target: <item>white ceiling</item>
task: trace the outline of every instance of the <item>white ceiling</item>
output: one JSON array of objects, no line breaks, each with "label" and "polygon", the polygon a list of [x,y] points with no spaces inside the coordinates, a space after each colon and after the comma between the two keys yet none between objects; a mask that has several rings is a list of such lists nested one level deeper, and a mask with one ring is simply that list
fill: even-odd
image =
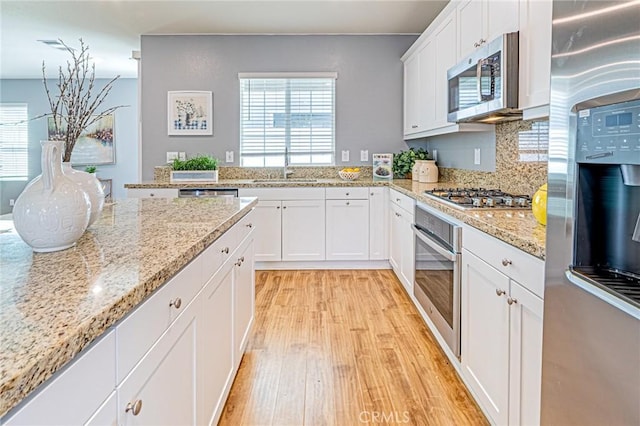
[{"label": "white ceiling", "polygon": [[79,38],[83,38],[96,62],[96,76],[108,78],[117,75],[124,77],[137,77],[137,63],[130,58],[133,50],[140,50],[140,35],[147,34],[420,34],[449,1],[430,0],[375,0],[371,1],[351,0],[226,0],[222,1],[202,0],[73,0],[62,1],[44,0],[0,0],[0,78],[42,78],[42,61],[45,60],[48,77],[56,77],[58,66],[66,64],[68,53],[47,46],[37,41],[61,39],[72,47],[77,47]]}]

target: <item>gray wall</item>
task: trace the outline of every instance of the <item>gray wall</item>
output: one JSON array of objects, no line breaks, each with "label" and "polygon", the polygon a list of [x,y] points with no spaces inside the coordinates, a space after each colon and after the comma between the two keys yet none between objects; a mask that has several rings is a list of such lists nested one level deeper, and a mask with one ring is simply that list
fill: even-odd
[{"label": "gray wall", "polygon": [[[285,72],[328,71],[339,73],[336,85],[336,142],[337,164],[360,164],[359,150],[368,149],[370,154],[377,152],[396,152],[407,147],[402,139],[402,90],[403,68],[400,58],[418,36],[268,36],[174,35],[162,36],[150,35],[141,37],[142,131],[142,179],[150,181],[153,177],[153,166],[165,164],[167,151],[184,151],[188,154],[209,153],[224,161],[225,151],[234,151],[234,163],[221,163],[225,165],[239,165],[239,72]],[[213,136],[167,136],[167,90],[204,90],[213,92],[214,125]],[[341,150],[350,150],[350,161],[346,163],[340,161]]]},{"label": "gray wall", "polygon": [[[121,105],[129,106],[115,111],[115,141],[116,163],[112,165],[98,165],[98,177],[113,180],[113,195],[117,198],[125,198],[126,194],[123,184],[138,181],[138,127],[137,123],[138,109],[137,79],[119,79],[114,85],[112,91],[99,110],[112,106]],[[40,140],[47,140],[47,119],[40,119],[29,122],[29,178],[25,181],[0,181],[0,214],[10,213],[9,199],[16,199],[30,180],[41,173],[40,157],[41,153]],[[34,117],[50,111],[45,91],[41,79],[6,79],[0,81],[0,102],[28,103],[29,117]],[[96,87],[101,88],[108,80],[96,79]]]},{"label": "gray wall", "polygon": [[[495,131],[492,129],[491,131],[459,133],[430,137],[423,146],[430,152],[437,149],[437,164],[441,167],[462,169],[478,171],[494,172],[496,169],[496,140]],[[474,149],[480,149],[480,165],[474,165]]]}]

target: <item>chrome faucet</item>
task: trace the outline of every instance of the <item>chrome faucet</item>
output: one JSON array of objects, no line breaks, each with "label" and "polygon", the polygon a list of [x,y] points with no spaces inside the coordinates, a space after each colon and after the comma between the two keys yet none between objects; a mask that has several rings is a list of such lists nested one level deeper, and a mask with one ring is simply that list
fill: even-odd
[{"label": "chrome faucet", "polygon": [[284,179],[287,179],[288,176],[294,173],[294,171],[288,169],[289,163],[289,156],[288,147],[285,147],[284,161],[283,176]]}]

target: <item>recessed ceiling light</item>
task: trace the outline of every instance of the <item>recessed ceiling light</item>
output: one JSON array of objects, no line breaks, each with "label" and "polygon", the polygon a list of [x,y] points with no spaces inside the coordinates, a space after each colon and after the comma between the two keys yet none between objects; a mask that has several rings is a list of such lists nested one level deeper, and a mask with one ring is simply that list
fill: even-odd
[{"label": "recessed ceiling light", "polygon": [[65,50],[63,51],[69,50],[58,40],[36,40],[50,47],[60,50]]}]

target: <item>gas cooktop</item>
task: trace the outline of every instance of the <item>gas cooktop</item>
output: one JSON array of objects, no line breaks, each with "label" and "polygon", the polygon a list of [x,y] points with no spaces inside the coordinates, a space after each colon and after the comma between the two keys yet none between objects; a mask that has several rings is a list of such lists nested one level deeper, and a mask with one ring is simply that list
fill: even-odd
[{"label": "gas cooktop", "polygon": [[444,189],[443,188],[425,191],[426,195],[445,202],[453,207],[464,210],[471,209],[531,209],[531,197],[527,195],[515,195],[504,192],[498,189],[470,188],[455,188]]}]

